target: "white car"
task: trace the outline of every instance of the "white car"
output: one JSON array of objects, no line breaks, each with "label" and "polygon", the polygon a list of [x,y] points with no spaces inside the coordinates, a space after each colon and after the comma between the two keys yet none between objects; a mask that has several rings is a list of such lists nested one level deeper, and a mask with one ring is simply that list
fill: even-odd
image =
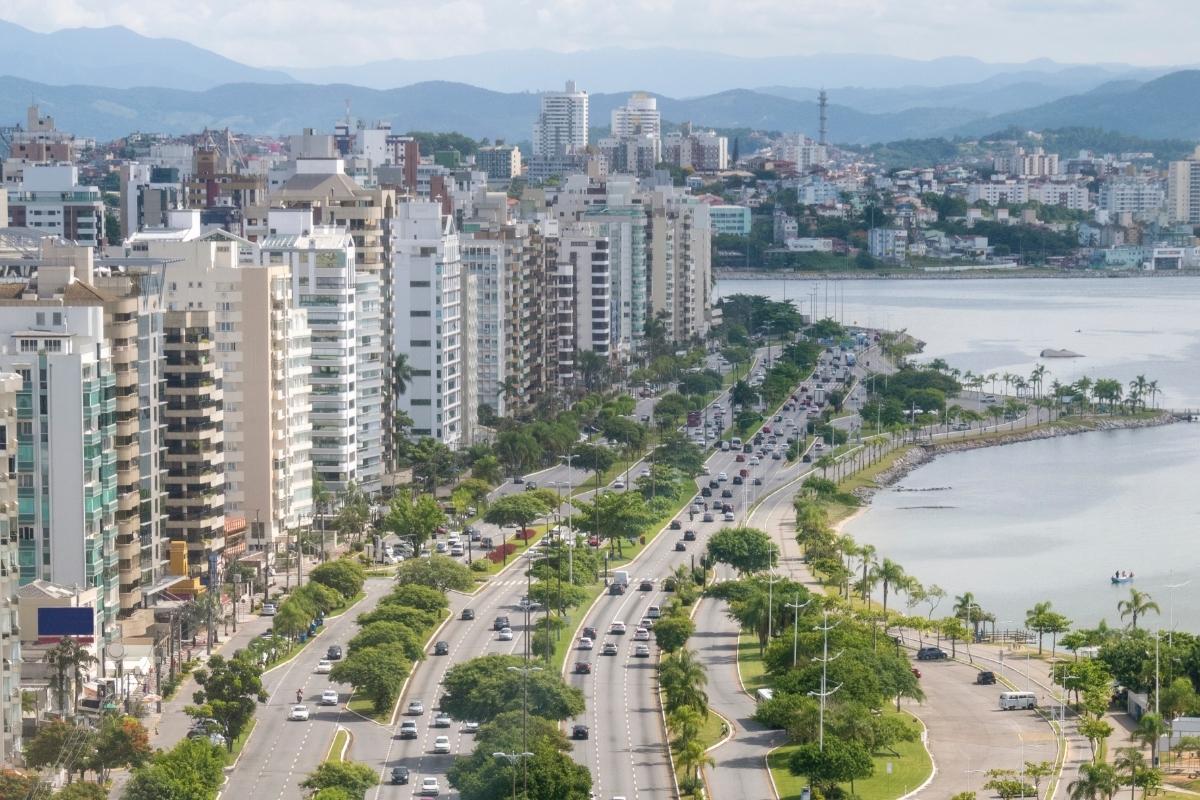
[{"label": "white car", "polygon": [[273,603],[264,603],[261,609],[260,614],[263,616],[274,616],[277,611],[277,606]]},{"label": "white car", "polygon": [[441,793],[437,777],[425,777],[422,781],[419,793],[422,796],[437,796]]},{"label": "white car", "polygon": [[581,637],[578,644],[578,649],[583,650],[592,650],[594,647],[594,643],[593,639],[586,637]]},{"label": "white car", "polygon": [[611,488],[615,490],[622,490],[626,489],[626,485],[623,479],[617,479],[611,484]]},{"label": "white car", "polygon": [[612,622],[610,628],[610,634],[619,635],[626,633],[626,624],[622,621],[617,620]]},{"label": "white car", "polygon": [[435,738],[433,749],[433,753],[438,754],[446,754],[450,753],[450,742],[448,736],[439,736]]},{"label": "white car", "polygon": [[649,477],[650,475],[650,470],[648,469],[642,469],[639,474],[639,477]]},{"label": "white car", "polygon": [[305,721],[309,719],[310,712],[307,706],[302,704],[292,706],[288,719],[295,721]]},{"label": "white car", "polygon": [[751,466],[760,465],[760,460],[757,456],[753,456],[748,462]]},{"label": "white car", "polygon": [[468,733],[473,734],[478,732],[480,727],[480,723],[473,721],[467,721],[462,723],[461,731],[464,733]]},{"label": "white car", "polygon": [[332,671],[333,665],[331,661],[327,660],[320,660],[314,670],[316,674],[328,674]]},{"label": "white car", "polygon": [[337,705],[339,698],[339,694],[336,690],[328,689],[321,694],[320,705]]},{"label": "white car", "polygon": [[650,633],[646,628],[638,627],[635,631],[633,639],[636,641],[650,641]]},{"label": "white car", "polygon": [[509,641],[513,640],[513,631],[508,627],[502,627],[498,633],[498,641]]},{"label": "white car", "polygon": [[728,480],[728,476],[726,472],[723,471],[718,473],[716,480],[719,482],[724,482]]}]

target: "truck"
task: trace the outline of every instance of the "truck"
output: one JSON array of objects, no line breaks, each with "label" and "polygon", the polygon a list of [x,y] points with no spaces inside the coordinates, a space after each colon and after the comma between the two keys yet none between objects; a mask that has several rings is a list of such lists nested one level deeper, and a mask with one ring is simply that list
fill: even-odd
[{"label": "truck", "polygon": [[856,365],[856,356],[852,353],[846,353],[846,366],[852,367]]},{"label": "truck", "polygon": [[630,580],[629,572],[625,570],[614,570],[612,574],[612,582],[618,584],[625,586],[629,586]]},{"label": "truck", "polygon": [[815,389],[813,394],[814,398],[814,402],[818,405],[822,405],[825,401],[825,390],[822,388]]}]

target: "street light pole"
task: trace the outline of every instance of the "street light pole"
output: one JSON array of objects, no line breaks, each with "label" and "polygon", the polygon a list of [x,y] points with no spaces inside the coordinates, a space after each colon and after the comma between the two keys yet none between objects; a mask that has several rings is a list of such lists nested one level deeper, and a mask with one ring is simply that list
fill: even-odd
[{"label": "street light pole", "polygon": [[786,607],[793,609],[794,613],[793,638],[793,656],[792,667],[795,668],[797,664],[798,640],[798,611],[810,605],[813,599],[811,596],[804,604],[799,604],[799,593],[796,594],[796,602],[786,604]]},{"label": "street light pole", "polygon": [[819,700],[819,752],[823,753],[824,731],[824,717],[827,698],[837,692],[843,686],[840,684],[831,690],[827,689],[827,664],[841,656],[842,652],[837,653],[832,657],[828,657],[828,632],[837,626],[836,622],[831,626],[828,621],[829,612],[826,608],[823,614],[823,626],[815,626],[814,630],[821,630],[823,634],[823,648],[822,665],[821,688],[819,692],[808,691],[809,696],[817,696]]},{"label": "street light pole", "polygon": [[[540,672],[543,668],[528,666],[522,667],[509,666],[508,670],[518,672],[522,675],[523,692],[522,711],[522,745],[527,751],[528,745],[528,730],[527,726],[528,710],[528,692],[527,681],[529,672]],[[526,761],[523,772],[524,793],[528,795],[528,770]],[[526,635],[527,643],[529,638],[528,629]],[[515,785],[515,771],[514,773],[514,787]],[[528,654],[525,661],[528,662]],[[526,757],[531,754],[525,753]],[[528,645],[525,650],[528,652]]]},{"label": "street light pole", "polygon": [[514,767],[512,783],[512,799],[516,800],[516,763],[533,756],[531,752],[514,753],[494,752],[492,758],[504,758]]},{"label": "street light pole", "polygon": [[768,645],[773,637],[773,586],[775,582],[779,582],[784,579],[780,576],[776,576],[772,573],[768,573],[767,581],[768,585]]}]

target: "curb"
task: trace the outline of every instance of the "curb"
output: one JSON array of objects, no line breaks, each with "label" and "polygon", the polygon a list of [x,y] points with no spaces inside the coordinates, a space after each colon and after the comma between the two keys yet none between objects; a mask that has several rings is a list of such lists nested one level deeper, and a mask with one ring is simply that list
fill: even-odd
[{"label": "curb", "polygon": [[897,800],[907,800],[910,798],[914,798],[931,784],[939,772],[938,766],[933,754],[928,745],[928,728],[922,719],[917,714],[905,708],[904,713],[908,713],[912,718],[916,719],[922,728],[921,739],[922,745],[930,760],[931,771],[927,778],[915,789],[899,798]]},{"label": "curb", "polygon": [[[414,665],[402,685],[392,712],[386,727],[390,728],[395,725],[400,711],[400,706],[403,701],[409,685],[418,665]],[[438,627],[431,632],[425,643],[425,648],[428,648],[431,642],[435,641],[437,637],[445,627],[454,617],[453,613],[447,608],[446,617]],[[383,725],[385,724],[376,722],[376,724]]]},{"label": "curb", "polygon": [[[263,676],[267,675],[276,670],[290,664],[307,648],[309,643],[315,640],[328,629],[323,625],[314,636],[311,637],[284,660],[268,669],[262,671]],[[339,614],[324,618],[327,620],[339,619],[348,613],[366,598],[365,591],[363,596],[350,605],[343,609]]]},{"label": "curb", "polygon": [[[344,731],[347,735],[346,740],[337,756],[338,761],[343,762],[347,759],[345,757],[353,742],[354,738],[354,734],[350,730],[339,724],[335,729],[334,734],[334,741],[339,733]],[[332,740],[330,746],[327,750],[325,761],[329,761],[332,755]]]}]

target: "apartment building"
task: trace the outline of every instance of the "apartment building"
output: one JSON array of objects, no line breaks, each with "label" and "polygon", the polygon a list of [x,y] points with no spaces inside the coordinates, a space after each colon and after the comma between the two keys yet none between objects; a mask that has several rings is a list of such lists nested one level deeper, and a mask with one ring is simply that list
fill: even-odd
[{"label": "apartment building", "polygon": [[413,376],[405,392],[395,395],[395,407],[413,419],[412,436],[430,436],[453,448],[470,443],[476,411],[471,405],[473,393],[467,384],[473,383],[475,371],[475,342],[465,335],[470,307],[464,300],[464,294],[473,291],[476,283],[462,269],[460,239],[451,216],[443,212],[441,204],[430,200],[417,200],[399,204],[392,234],[393,280],[396,290],[393,296],[393,352],[405,354]]},{"label": "apartment building", "polygon": [[694,131],[690,123],[682,123],[680,130],[669,133],[663,138],[662,153],[662,160],[681,168],[691,168],[698,172],[718,172],[729,168],[728,138],[711,131]]},{"label": "apartment building", "polygon": [[[268,213],[269,234],[261,243],[263,264],[289,266],[295,307],[306,310],[311,339],[311,389],[312,469],[331,493],[343,492],[352,482],[368,492],[379,492],[380,485],[363,483],[359,467],[358,429],[365,425],[375,430],[382,425],[382,412],[376,398],[359,397],[370,385],[358,382],[358,331],[375,329],[382,324],[382,309],[357,301],[356,247],[346,228],[316,223],[314,209],[271,209]],[[374,319],[363,315],[378,312]]]},{"label": "apartment building", "polygon": [[18,424],[17,397],[23,387],[22,376],[4,371],[0,376],[0,466],[0,527],[0,763],[15,764],[22,752],[22,708],[20,686],[21,647],[18,626],[19,549],[17,516],[19,505],[17,493],[18,480],[14,467],[18,453]]},{"label": "apartment building", "polygon": [[19,188],[8,190],[8,217],[10,226],[29,227],[46,234],[64,238],[85,246],[98,246],[104,242],[104,205],[99,187],[80,185],[78,168],[73,164],[56,163],[52,164],[30,164],[24,167]]},{"label": "apartment building", "polygon": [[313,515],[310,404],[311,343],[306,309],[294,307],[290,269],[289,264],[262,264],[259,245],[223,231],[200,234],[188,217],[199,212],[177,212],[174,228],[161,231],[143,231],[126,243],[130,256],[166,261],[163,294],[166,310],[205,309],[214,313],[215,356],[223,378],[225,510],[228,515],[261,523],[250,528],[249,550],[272,553],[291,531],[309,524]]},{"label": "apartment building", "polygon": [[522,163],[520,149],[513,145],[496,144],[498,145],[481,147],[475,154],[475,165],[486,174],[489,181],[500,182],[508,181],[522,174]]},{"label": "apartment building", "polygon": [[1101,184],[1098,195],[1098,208],[1111,214],[1132,213],[1136,214],[1155,213],[1162,210],[1166,201],[1166,193],[1163,183],[1159,180],[1132,178],[1113,178]]},{"label": "apartment building", "polygon": [[1167,179],[1167,210],[1169,222],[1176,223],[1200,224],[1200,145],[1191,157],[1184,160],[1170,162]]},{"label": "apartment building", "polygon": [[166,487],[167,531],[171,542],[186,542],[187,548],[188,576],[212,586],[218,581],[224,541],[225,506],[223,393],[220,367],[215,357],[213,311],[208,308],[167,311],[164,321],[164,346],[166,385],[166,416],[167,472]]},{"label": "apartment building", "polygon": [[266,183],[263,177],[243,169],[227,154],[210,141],[195,149],[193,159],[194,165],[190,175],[184,183],[187,208],[201,210],[202,224],[206,227],[219,228],[236,233],[242,232],[247,210],[261,203],[266,191]]},{"label": "apartment building", "polygon": [[149,227],[163,227],[167,224],[169,212],[183,207],[184,201],[183,185],[175,169],[131,162],[121,165],[119,173],[120,217],[122,239],[126,239],[141,229]]},{"label": "apartment building", "polygon": [[563,92],[544,92],[540,99],[540,112],[533,128],[533,156],[549,156],[573,153],[581,153],[587,148],[589,131],[589,98],[587,93],[578,89],[574,81],[567,81]]},{"label": "apartment building", "polygon": [[553,315],[556,351],[555,379],[561,389],[575,388],[578,378],[578,353],[591,352],[609,362],[613,355],[611,308],[612,286],[608,239],[599,235],[599,225],[585,223],[574,223],[561,226],[559,233],[559,250],[556,270]]},{"label": "apartment building", "polygon": [[868,252],[874,258],[891,261],[902,262],[907,259],[908,235],[906,229],[873,228],[868,231]]},{"label": "apartment building", "polygon": [[717,235],[747,236],[751,233],[752,213],[750,207],[737,205],[713,205],[708,208],[713,233]]},{"label": "apartment building", "polygon": [[648,233],[650,252],[648,279],[649,315],[666,323],[668,338],[681,342],[703,337],[708,333],[711,283],[711,244],[712,232],[708,206],[684,191],[673,187],[665,187],[648,193],[649,221]]}]

